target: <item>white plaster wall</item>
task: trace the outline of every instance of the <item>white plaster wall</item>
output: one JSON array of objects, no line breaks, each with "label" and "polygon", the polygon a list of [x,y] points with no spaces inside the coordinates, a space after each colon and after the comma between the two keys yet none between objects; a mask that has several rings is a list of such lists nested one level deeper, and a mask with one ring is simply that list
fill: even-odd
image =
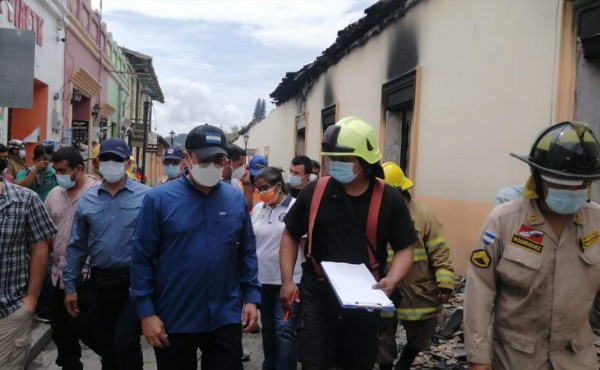
[{"label": "white plaster wall", "polygon": [[509,156],[510,152],[527,155],[538,132],[551,123],[554,96],[556,48],[560,18],[559,0],[482,1],[478,0],[446,0],[442,1],[425,1],[414,9],[411,16],[418,19],[419,64],[422,68],[422,96],[416,179],[419,194],[472,201],[491,202],[494,195],[501,187],[524,183],[529,173],[528,166]]},{"label": "white plaster wall", "polygon": [[[396,22],[403,22],[402,27],[391,25],[364,45],[355,49],[316,80],[306,93],[306,108],[308,112],[307,155],[312,158],[319,158],[321,135],[321,110],[326,106],[325,97],[327,83],[338,106],[338,118],[353,115],[362,117],[373,125],[378,135],[381,121],[381,88],[387,80],[396,77],[387,75],[389,55],[397,32],[410,28],[415,30],[418,55],[418,64],[422,71],[420,116],[419,120],[415,179],[419,195],[478,202],[492,203],[496,192],[502,187],[523,183],[529,174],[528,166],[509,156],[510,152],[527,154],[537,133],[551,123],[556,84],[555,77],[560,19],[561,0],[497,0],[493,1],[471,0],[425,0],[411,9],[407,15]],[[291,101],[282,105],[250,131],[249,147],[269,145],[272,158],[271,162],[286,168],[293,154],[294,118],[299,111],[299,102]]]},{"label": "white plaster wall", "polygon": [[[294,130],[295,118],[299,109],[293,100],[274,110],[264,119],[251,128],[249,132],[248,149],[257,148],[257,154],[261,155],[265,155],[264,147],[269,146],[269,165],[283,168],[287,174],[290,162],[294,155],[294,144],[295,134]],[[243,138],[241,137],[234,143],[243,148],[244,144]]]},{"label": "white plaster wall", "polygon": [[[40,16],[44,18],[44,36],[43,47],[36,46],[35,78],[43,82],[49,86],[47,128],[48,136],[48,140],[60,141],[62,128],[57,132],[52,132],[52,118],[54,109],[57,113],[59,118],[62,117],[62,100],[64,80],[64,71],[65,43],[56,39],[65,37],[63,24],[59,28],[59,22],[62,22],[62,16],[51,10],[46,2],[38,0],[28,2],[32,9]],[[59,94],[58,101],[53,98],[55,93]]]},{"label": "white plaster wall", "polygon": [[[377,136],[379,130],[382,81],[386,81],[386,63],[388,56],[387,39],[378,36],[371,39],[368,45],[355,49],[349,57],[344,58],[336,65],[332,67],[316,81],[307,94],[307,108],[309,115],[309,125],[307,137],[307,155],[312,158],[318,159],[320,154],[320,146],[322,138],[321,110],[333,103],[337,103],[337,115],[338,119],[348,116],[360,117],[373,125]],[[328,83],[331,87],[334,102],[325,102],[325,90]]]}]

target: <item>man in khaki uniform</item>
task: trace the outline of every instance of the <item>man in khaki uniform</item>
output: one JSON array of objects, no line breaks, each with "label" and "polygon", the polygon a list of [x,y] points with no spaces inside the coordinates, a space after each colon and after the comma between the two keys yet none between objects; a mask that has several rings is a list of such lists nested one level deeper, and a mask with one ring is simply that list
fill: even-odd
[{"label": "man in khaki uniform", "polygon": [[588,315],[600,283],[600,205],[588,201],[590,182],[600,178],[600,144],[586,125],[574,122],[564,122],[545,129],[537,138],[528,157],[511,154],[531,165],[532,175],[526,186],[522,197],[496,207],[488,217],[480,243],[472,253],[467,279],[465,306],[465,341],[470,369],[526,369],[597,369],[597,360]]},{"label": "man in khaki uniform", "polygon": [[25,144],[21,140],[13,139],[8,142],[8,153],[9,157],[7,169],[8,173],[12,179],[15,179],[17,174],[21,171],[26,169],[27,167],[25,160],[26,155],[25,148]]},{"label": "man in khaki uniform", "polygon": [[[443,226],[432,209],[423,203],[413,200],[408,190],[414,186],[413,182],[405,176],[401,168],[393,162],[387,162],[382,165],[385,175],[385,182],[399,190],[408,204],[409,211],[419,238],[418,242],[413,245],[413,263],[411,268],[400,284],[402,294],[402,298],[395,313],[382,313],[382,327],[380,331],[380,341],[378,355],[379,370],[392,369],[392,363],[397,354],[396,335],[398,319],[402,321],[407,337],[407,342],[397,363],[395,369],[399,370],[410,369],[411,365],[419,352],[429,349],[431,336],[434,332],[442,303],[448,300],[455,286],[454,273],[447,242],[443,235]],[[389,249],[388,263],[392,261],[393,253]]]}]

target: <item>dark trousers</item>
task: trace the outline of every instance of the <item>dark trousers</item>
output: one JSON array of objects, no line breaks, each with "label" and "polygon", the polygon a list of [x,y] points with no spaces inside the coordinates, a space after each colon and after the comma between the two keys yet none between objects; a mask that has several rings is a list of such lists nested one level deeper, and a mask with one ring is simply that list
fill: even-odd
[{"label": "dark trousers", "polygon": [[57,287],[53,287],[50,302],[50,314],[52,333],[52,339],[56,345],[58,354],[56,361],[56,365],[60,366],[64,370],[83,370],[83,365],[80,360],[81,356],[81,350],[78,335],[76,331],[74,319],[68,314],[64,305],[64,290]]},{"label": "dark trousers", "polygon": [[51,295],[52,297],[53,288],[51,276],[51,270],[47,271],[45,276],[37,303],[36,310],[36,314],[40,317],[46,319],[50,318]]},{"label": "dark trousers", "polygon": [[339,367],[345,370],[368,370],[372,369],[376,359],[378,343],[377,334],[380,314],[379,310],[371,312],[360,309],[342,309],[334,292],[327,282],[319,282],[313,273],[305,273],[302,277],[302,283],[300,288],[301,322],[298,333],[299,353],[299,358],[305,368],[312,369],[330,369]]},{"label": "dark trousers", "polygon": [[92,348],[101,355],[102,370],[143,370],[143,358],[140,343],[141,325],[133,304],[129,298],[129,269],[115,270],[93,270],[89,283],[91,291],[90,297],[92,306],[97,308],[97,318],[102,329],[97,335],[97,348]]},{"label": "dark trousers", "polygon": [[196,370],[198,361],[197,356],[197,350],[200,349],[202,353],[201,362],[201,370],[243,370],[243,366],[241,361],[242,351],[241,324],[231,324],[219,328],[212,332],[202,333],[168,333],[169,346],[164,348],[155,348],[155,353],[158,370]]}]

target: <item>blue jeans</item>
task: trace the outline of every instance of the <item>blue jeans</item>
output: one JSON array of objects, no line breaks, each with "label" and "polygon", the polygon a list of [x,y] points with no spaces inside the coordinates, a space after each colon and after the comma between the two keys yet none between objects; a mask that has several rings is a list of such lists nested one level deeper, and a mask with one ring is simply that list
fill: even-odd
[{"label": "blue jeans", "polygon": [[261,312],[262,332],[264,359],[262,370],[297,370],[296,349],[296,333],[298,318],[299,305],[295,302],[286,322],[284,319],[285,313],[281,305],[279,299],[280,285],[262,284]]}]

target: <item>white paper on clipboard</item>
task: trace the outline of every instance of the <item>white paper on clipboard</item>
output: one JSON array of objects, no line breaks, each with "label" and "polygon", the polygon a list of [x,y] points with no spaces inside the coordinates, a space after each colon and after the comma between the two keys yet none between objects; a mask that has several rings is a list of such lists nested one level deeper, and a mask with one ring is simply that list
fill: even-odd
[{"label": "white paper on clipboard", "polygon": [[321,264],[330,284],[335,292],[343,308],[349,308],[380,309],[386,311],[393,311],[394,307],[393,303],[381,289],[373,289],[372,287],[376,282],[373,276],[364,264],[354,264],[335,262],[322,262]]}]

